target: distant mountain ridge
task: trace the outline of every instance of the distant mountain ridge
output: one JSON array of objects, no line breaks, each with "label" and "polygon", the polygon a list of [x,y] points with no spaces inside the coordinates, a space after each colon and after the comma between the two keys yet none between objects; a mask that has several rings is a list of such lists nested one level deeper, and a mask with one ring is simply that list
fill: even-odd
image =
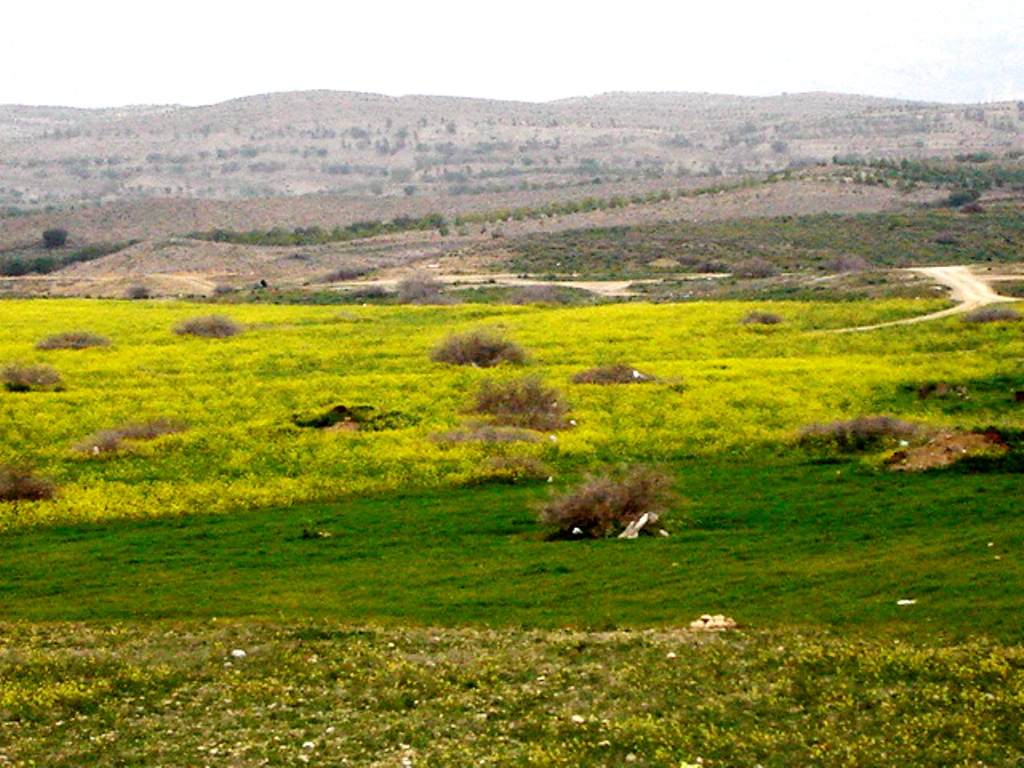
[{"label": "distant mountain ridge", "polygon": [[828,162],[835,157],[918,158],[982,152],[1001,157],[1024,151],[1024,102],[953,105],[826,93],[752,97],[689,93],[613,93],[541,103],[497,101],[455,97],[401,96],[329,91],[299,91],[250,96],[208,106],[145,105],[91,110],[59,107],[0,106],[0,209],[15,210],[162,197],[237,199],[313,194],[399,197],[571,186],[593,181],[628,181],[773,172]]}]

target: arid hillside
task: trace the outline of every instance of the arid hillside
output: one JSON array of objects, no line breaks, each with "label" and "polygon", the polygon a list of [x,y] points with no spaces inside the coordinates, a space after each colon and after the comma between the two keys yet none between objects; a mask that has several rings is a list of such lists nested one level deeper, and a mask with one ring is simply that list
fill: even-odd
[{"label": "arid hillside", "polygon": [[539,104],[439,97],[390,97],[368,94],[317,91],[254,96],[205,107],[147,106],[97,110],[0,106],[0,210],[22,211],[61,206],[161,198],[233,200],[316,194],[409,198],[568,188],[598,183],[678,183],[696,177],[732,176],[801,168],[838,158],[917,158],[985,153],[999,158],[1024,151],[1024,104],[947,105],[817,93],[760,98],[693,94],[611,94]]}]

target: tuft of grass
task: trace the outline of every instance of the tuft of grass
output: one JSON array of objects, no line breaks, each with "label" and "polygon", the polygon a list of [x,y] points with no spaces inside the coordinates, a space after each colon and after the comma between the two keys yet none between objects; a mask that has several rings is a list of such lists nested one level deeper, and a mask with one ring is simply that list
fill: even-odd
[{"label": "tuft of grass", "polygon": [[110,341],[107,337],[87,331],[70,331],[52,335],[37,342],[36,348],[42,350],[67,349],[81,349],[93,347],[105,347],[110,345]]},{"label": "tuft of grass", "polygon": [[58,371],[50,365],[24,365],[15,363],[5,366],[0,372],[0,378],[3,382],[6,389],[11,392],[48,391],[59,391],[64,389],[62,379]]},{"label": "tuft of grass", "polygon": [[478,330],[466,334],[449,336],[446,340],[433,349],[430,355],[431,361],[455,365],[461,365],[486,368],[505,363],[513,365],[524,365],[527,361],[526,352],[517,344],[493,332],[485,330]]},{"label": "tuft of grass", "polygon": [[987,306],[964,314],[962,318],[963,322],[971,324],[979,324],[997,322],[1019,322],[1022,318],[1021,314],[1013,307],[1005,306]]},{"label": "tuft of grass", "polygon": [[484,381],[478,392],[473,409],[475,413],[491,416],[497,424],[541,431],[561,430],[569,426],[566,416],[569,409],[558,390],[545,386],[540,376],[531,376],[505,382]]},{"label": "tuft of grass", "polygon": [[241,334],[244,330],[242,326],[228,317],[220,315],[209,315],[185,319],[174,328],[174,332],[179,335],[189,335],[207,338],[227,338]]},{"label": "tuft of grass", "polygon": [[85,439],[75,446],[76,451],[93,455],[112,453],[123,449],[125,441],[149,441],[165,435],[179,433],[186,430],[187,426],[181,423],[165,419],[158,419],[147,422],[132,422],[96,432]]},{"label": "tuft of grass", "polygon": [[619,535],[647,514],[650,523],[641,529],[641,533],[652,534],[661,528],[655,525],[663,518],[672,499],[671,493],[672,479],[668,474],[647,466],[624,466],[610,471],[588,474],[584,481],[540,505],[539,514],[541,523],[550,529],[552,538],[568,539],[605,538]]},{"label": "tuft of grass", "polygon": [[921,425],[889,416],[875,415],[844,421],[811,424],[802,429],[799,436],[799,442],[803,447],[818,448],[832,448],[842,452],[855,452],[877,449],[892,441],[909,439],[919,436],[922,431]]},{"label": "tuft of grass", "polygon": [[0,501],[15,501],[28,500],[35,501],[52,499],[55,495],[57,489],[54,482],[48,478],[37,475],[31,467],[21,463],[0,465]]},{"label": "tuft of grass", "polygon": [[597,384],[602,385],[648,383],[657,381],[656,377],[644,373],[629,365],[623,364],[616,364],[605,366],[599,366],[576,373],[572,378],[572,382],[578,384]]}]

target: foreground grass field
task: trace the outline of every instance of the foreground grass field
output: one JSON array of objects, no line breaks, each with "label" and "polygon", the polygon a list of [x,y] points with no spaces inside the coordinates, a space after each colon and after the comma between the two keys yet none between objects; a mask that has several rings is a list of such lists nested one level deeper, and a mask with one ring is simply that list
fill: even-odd
[{"label": "foreground grass field", "polygon": [[[52,366],[62,386],[0,394],[1,462],[24,461],[58,488],[53,500],[0,502],[0,759],[12,765],[470,765],[785,765],[1017,765],[1024,758],[1020,492],[1019,464],[982,459],[965,469],[896,474],[881,462],[895,445],[851,453],[797,446],[794,436],[806,425],[880,413],[946,429],[1020,431],[1024,413],[1012,394],[1024,388],[1024,337],[1018,324],[944,321],[856,334],[826,332],[933,311],[938,302],[721,304],[680,306],[380,308],[231,307],[242,334],[220,339],[177,334],[174,327],[210,309],[182,303],[0,302],[0,365]],[[547,541],[533,506],[589,470],[620,462],[654,463],[673,475],[679,495],[666,539]],[[564,394],[575,426],[513,442],[484,440],[467,411],[481,383],[535,374]],[[450,333],[495,329],[527,349],[529,365],[479,369],[430,362],[430,351]],[[657,378],[641,385],[572,384],[579,371],[621,361]],[[309,428],[337,405],[372,407],[372,429]],[[107,449],[96,434],[135,422],[181,426]],[[74,330],[95,333],[111,342],[82,349],[36,349],[39,340]],[[718,638],[684,629],[705,612],[730,614],[742,628]],[[769,327],[741,323],[752,311],[769,311],[783,320]],[[535,480],[508,471],[529,462],[545,466]]]}]

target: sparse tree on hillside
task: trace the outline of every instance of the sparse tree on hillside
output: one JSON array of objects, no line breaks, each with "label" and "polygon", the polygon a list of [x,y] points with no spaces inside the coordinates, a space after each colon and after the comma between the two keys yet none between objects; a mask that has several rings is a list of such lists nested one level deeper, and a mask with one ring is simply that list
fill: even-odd
[{"label": "sparse tree on hillside", "polygon": [[68,236],[68,231],[63,228],[51,228],[43,231],[43,240],[44,244],[47,249],[55,249],[65,246]]}]

